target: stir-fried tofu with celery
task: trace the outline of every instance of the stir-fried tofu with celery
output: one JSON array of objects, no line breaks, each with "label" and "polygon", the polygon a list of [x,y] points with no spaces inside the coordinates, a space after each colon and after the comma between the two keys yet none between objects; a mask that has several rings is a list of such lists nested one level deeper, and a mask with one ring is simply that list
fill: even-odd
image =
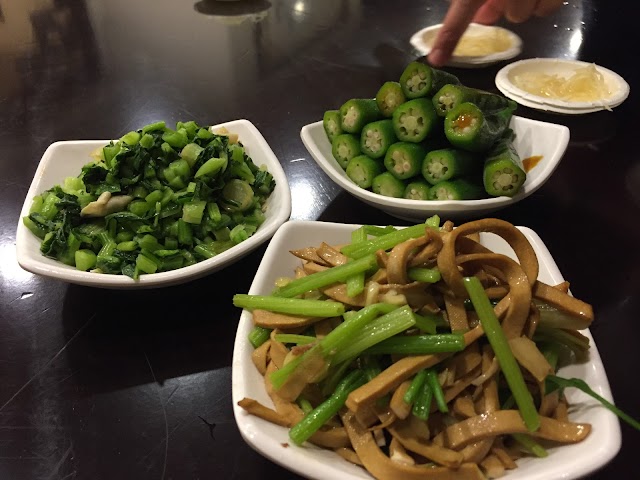
[{"label": "stir-fried tofu with celery", "polygon": [[[468,222],[453,229],[450,221],[441,226],[436,216],[421,224],[401,229],[364,226],[353,231],[351,244],[340,246],[323,243],[290,252],[302,261],[290,278],[279,279],[271,295],[235,295],[234,305],[252,311],[254,326],[248,339],[254,347],[253,362],[262,375],[274,407],[263,405],[253,399],[243,398],[238,404],[251,414],[290,429],[289,437],[296,446],[309,442],[331,449],[348,461],[360,465],[377,479],[480,479],[497,477],[517,466],[516,460],[524,455],[546,457],[546,446],[580,442],[590,435],[591,425],[571,421],[564,388],[576,386],[624,416],[579,380],[559,378],[556,373],[560,366],[588,355],[589,339],[578,331],[588,327],[593,319],[592,306],[568,294],[568,284],[549,285],[538,280],[538,259],[525,235],[511,224],[494,218]],[[518,260],[490,251],[479,242],[479,232],[491,232],[500,236],[512,247]]]}]

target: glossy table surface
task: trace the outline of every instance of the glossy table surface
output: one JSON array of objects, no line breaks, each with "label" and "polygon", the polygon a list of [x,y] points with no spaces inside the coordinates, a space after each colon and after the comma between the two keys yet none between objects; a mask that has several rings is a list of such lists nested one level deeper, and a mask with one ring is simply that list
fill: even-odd
[{"label": "glossy table surface", "polygon": [[[24,272],[15,261],[15,233],[19,212],[40,157],[48,145],[56,140],[113,138],[155,120],[194,120],[206,125],[246,117],[258,127],[282,163],[290,183],[293,202],[291,218],[352,223],[407,224],[367,206],[337,188],[315,164],[299,138],[300,127],[321,118],[324,110],[376,90],[383,81],[398,78],[404,65],[419,55],[407,43],[413,32],[442,20],[447,3],[443,1],[280,0],[241,2],[170,0],[0,0],[0,421],[0,479],[297,478],[251,450],[240,437],[231,409],[231,355],[239,311],[231,305],[232,294],[247,291],[265,247],[218,273],[183,286],[138,292],[111,291],[70,285]],[[621,74],[633,88],[630,98],[614,111],[578,116],[555,116],[519,107],[518,115],[565,124],[571,128],[571,141],[563,161],[548,183],[521,203],[496,213],[498,217],[533,228],[544,240],[575,295],[593,304],[597,317],[591,329],[603,359],[616,403],[633,417],[640,418],[640,399],[636,370],[640,364],[640,350],[634,341],[640,337],[640,165],[636,85],[639,80],[635,53],[637,20],[614,2],[570,1],[551,17],[510,26],[525,41],[521,58],[544,56],[581,59],[603,65]],[[640,434],[622,424],[623,444],[618,457],[591,478],[629,478],[636,465]],[[501,64],[477,70],[452,70],[467,84],[495,91],[493,80]]]}]

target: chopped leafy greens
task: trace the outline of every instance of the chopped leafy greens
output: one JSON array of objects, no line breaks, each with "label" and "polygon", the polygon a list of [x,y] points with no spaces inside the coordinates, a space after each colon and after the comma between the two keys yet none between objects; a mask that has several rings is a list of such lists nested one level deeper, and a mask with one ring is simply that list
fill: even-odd
[{"label": "chopped leafy greens", "polygon": [[29,215],[23,218],[24,225],[42,240],[41,253],[79,269],[102,273],[123,274],[138,280],[140,274],[174,270],[212,257],[249,238],[264,221],[265,202],[276,186],[273,176],[263,168],[255,165],[242,144],[233,140],[231,135],[211,133],[210,129],[190,121],[177,123],[175,130],[168,128],[164,122],[157,122],[126,134],[120,140],[111,142],[94,155],[95,160],[84,166],[78,177],[73,177],[35,197]]}]

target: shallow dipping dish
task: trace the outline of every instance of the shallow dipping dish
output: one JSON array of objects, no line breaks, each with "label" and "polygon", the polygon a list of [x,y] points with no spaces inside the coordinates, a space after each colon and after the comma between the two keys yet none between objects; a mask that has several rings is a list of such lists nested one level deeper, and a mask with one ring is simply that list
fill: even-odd
[{"label": "shallow dipping dish", "polygon": [[108,144],[110,140],[62,141],[51,144],[45,152],[39,164],[26,197],[20,216],[16,237],[17,260],[21,267],[30,272],[76,284],[105,288],[119,289],[151,288],[180,284],[214,272],[238,260],[272,237],[280,225],[289,219],[291,208],[291,200],[289,186],[283,170],[277,158],[257,128],[248,120],[237,120],[213,126],[214,129],[225,127],[232,133],[237,133],[240,141],[245,147],[248,154],[257,166],[265,165],[275,180],[276,186],[266,203],[265,220],[251,237],[221,254],[193,265],[170,271],[151,274],[142,274],[138,280],[134,280],[124,275],[103,274],[80,271],[51,258],[45,257],[40,251],[41,240],[28,230],[22,222],[22,218],[28,215],[34,197],[57,184],[61,184],[66,177],[77,176],[81,173],[81,168],[92,160],[90,154],[98,148]]},{"label": "shallow dipping dish", "polygon": [[[511,31],[497,26],[488,26],[475,23],[471,23],[465,32],[464,36],[476,36],[481,38],[499,33],[505,35],[509,42],[509,47],[505,50],[485,55],[469,56],[453,55],[446,65],[447,66],[462,68],[479,68],[491,65],[495,63],[513,58],[520,54],[522,50],[522,41],[520,37]],[[425,28],[413,34],[410,40],[411,45],[425,56],[431,52],[433,44],[439,31],[442,27],[442,23],[429,27]]]},{"label": "shallow dipping dish", "polygon": [[514,145],[522,160],[534,156],[543,156],[538,164],[527,173],[527,179],[519,192],[512,197],[498,197],[475,200],[453,200],[431,201],[386,197],[358,187],[346,174],[332,155],[331,145],[323,129],[322,121],[304,126],[301,131],[301,138],[308,151],[323,170],[331,179],[355,197],[396,217],[408,220],[423,220],[432,215],[437,214],[450,219],[483,215],[514,204],[532,194],[546,182],[558,165],[566,150],[569,140],[569,129],[565,126],[513,116],[510,126],[516,133]]},{"label": "shallow dipping dish", "polygon": [[[257,451],[274,462],[305,477],[320,480],[351,480],[372,478],[365,470],[348,462],[333,452],[307,443],[299,448],[288,438],[288,429],[248,414],[236,403],[246,396],[274,408],[265,390],[263,379],[251,360],[252,347],[247,338],[253,326],[250,312],[242,311],[234,345],[232,379],[232,393],[234,413],[240,432],[247,443]],[[590,397],[575,389],[567,389],[566,394],[571,405],[570,420],[577,422],[586,422],[592,424],[592,432],[582,443],[549,448],[547,458],[524,458],[518,461],[518,468],[510,471],[503,478],[507,480],[523,480],[574,479],[585,475],[601,467],[613,458],[620,448],[621,436],[618,418]],[[325,242],[335,245],[349,243],[351,232],[360,226],[321,222],[291,221],[282,226],[274,236],[265,253],[249,291],[250,294],[270,294],[274,288],[274,283],[279,277],[292,276],[294,269],[301,262],[288,251]],[[594,341],[588,329],[583,332],[589,339],[591,345],[588,362],[560,368],[559,375],[568,378],[574,377],[583,379],[600,395],[611,401],[611,395],[606,374]],[[529,228],[518,227],[532,244],[540,265],[539,279],[551,285],[562,282],[563,278],[548,250],[538,235]],[[495,235],[482,233],[480,242],[497,253],[503,253],[515,258],[507,243]]]},{"label": "shallow dipping dish", "polygon": [[515,62],[504,67],[497,74],[495,80],[496,87],[506,96],[520,104],[535,109],[557,113],[574,115],[595,112],[616,107],[625,101],[630,92],[629,84],[618,74],[608,69],[598,65],[594,65],[596,69],[602,76],[611,94],[609,98],[590,101],[568,101],[550,98],[531,93],[520,88],[514,83],[516,76],[526,73],[542,73],[550,75],[556,75],[561,78],[568,78],[579,68],[583,68],[594,64],[580,61],[550,58],[533,58]]}]

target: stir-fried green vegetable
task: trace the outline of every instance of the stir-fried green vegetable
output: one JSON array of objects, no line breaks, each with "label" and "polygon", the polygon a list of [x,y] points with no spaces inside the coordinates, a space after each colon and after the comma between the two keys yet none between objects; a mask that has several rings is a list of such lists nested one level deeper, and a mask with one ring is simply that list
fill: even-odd
[{"label": "stir-fried green vegetable", "polygon": [[481,324],[494,351],[506,380],[517,404],[525,424],[530,431],[534,431],[539,428],[540,422],[532,396],[526,386],[523,376],[510,348],[499,322],[479,280],[475,277],[465,277],[464,283],[474,307],[479,317]]},{"label": "stir-fried green vegetable", "polygon": [[601,403],[606,408],[616,415],[622,420],[637,430],[640,430],[640,422],[624,412],[598,394],[581,379],[575,378],[567,379],[553,375],[549,375],[546,379],[547,385],[550,392],[558,389],[563,390],[567,388],[575,388],[590,396]]},{"label": "stir-fried green vegetable", "polygon": [[165,122],[157,122],[126,134],[120,140],[111,142],[98,153],[94,161],[84,166],[78,177],[73,177],[35,197],[29,215],[23,218],[24,225],[42,240],[41,249],[43,254],[84,271],[125,275],[137,279],[140,274],[174,270],[215,256],[249,238],[264,221],[265,202],[276,186],[273,177],[265,168],[255,165],[235,136],[226,132],[217,134],[190,121],[177,123],[175,130],[166,127]]}]

